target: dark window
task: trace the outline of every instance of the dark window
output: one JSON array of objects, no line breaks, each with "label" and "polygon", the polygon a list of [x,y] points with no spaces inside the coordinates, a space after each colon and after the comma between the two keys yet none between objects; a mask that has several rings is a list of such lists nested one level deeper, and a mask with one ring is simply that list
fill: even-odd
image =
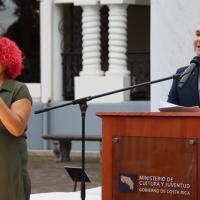
[{"label": "dark window", "polygon": [[[128,69],[130,70],[131,74],[131,84],[137,84],[149,81],[150,79],[150,6],[140,6],[130,5],[128,8],[128,49],[127,53],[128,59]],[[137,88],[131,91],[131,99],[134,100],[150,100],[150,86],[147,86],[143,87]]]},{"label": "dark window", "polygon": [[25,82],[29,82],[36,83],[40,82],[40,51],[39,16],[39,1],[33,0],[0,0],[0,34],[6,36],[15,41],[23,52],[24,56],[24,65],[25,67],[22,73],[17,79]]},{"label": "dark window", "polygon": [[59,25],[59,29],[61,33],[63,36],[62,48],[63,70],[63,96],[65,100],[73,100],[74,98],[74,77],[79,75],[79,73],[82,69],[82,36],[81,19],[82,11],[81,7],[76,7],[71,4],[66,4],[62,6],[63,10],[63,19],[60,23]]}]

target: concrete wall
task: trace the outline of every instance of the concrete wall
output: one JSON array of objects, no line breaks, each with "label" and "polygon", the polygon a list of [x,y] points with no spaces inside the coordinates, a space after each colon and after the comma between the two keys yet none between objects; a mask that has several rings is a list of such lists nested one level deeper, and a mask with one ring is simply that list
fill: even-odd
[{"label": "concrete wall", "polygon": [[[151,0],[151,80],[173,75],[178,67],[184,66],[188,65],[190,61],[194,56],[193,47],[193,42],[194,32],[196,27],[200,22],[200,14],[199,10],[200,6],[200,0],[169,0],[165,1],[157,0]],[[168,81],[158,84],[152,85],[151,90],[151,111],[157,110],[159,102],[162,100],[166,100],[172,81]]]},{"label": "concrete wall", "polygon": [[30,149],[43,149],[43,142],[42,138],[43,128],[43,115],[35,115],[34,112],[35,111],[42,108],[43,104],[41,103],[34,103],[32,107],[32,113],[29,121],[27,133],[28,139],[27,137],[28,147]]},{"label": "concrete wall", "polygon": [[[72,105],[67,107],[63,107],[49,112],[44,114],[34,114],[34,111],[45,107],[45,104],[39,103],[35,103],[33,106],[33,111],[29,123],[29,127],[27,132],[28,138],[27,140],[29,149],[43,149],[50,148],[51,145],[42,139],[42,134],[48,134],[52,133],[56,134],[74,134],[81,135],[81,117],[79,107],[78,105]],[[101,135],[101,119],[96,116],[96,112],[107,112],[111,111],[122,112],[138,112],[142,111],[147,112],[150,110],[150,103],[151,102],[147,101],[135,102],[113,103],[88,103],[88,109],[86,115],[86,134],[92,134]],[[95,150],[95,151],[99,150],[99,143],[93,142],[86,142],[86,150]],[[81,150],[81,142],[73,142],[72,147],[73,150]],[[67,102],[60,102],[58,103],[51,103],[50,106],[54,106],[54,105],[66,103]]]}]

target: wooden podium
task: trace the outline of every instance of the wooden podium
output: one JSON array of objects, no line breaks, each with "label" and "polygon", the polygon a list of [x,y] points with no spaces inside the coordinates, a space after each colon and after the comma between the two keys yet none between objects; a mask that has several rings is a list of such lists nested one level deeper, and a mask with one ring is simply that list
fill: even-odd
[{"label": "wooden podium", "polygon": [[198,165],[200,158],[200,149],[199,145],[200,133],[200,113],[196,112],[179,113],[175,112],[166,112],[161,113],[157,112],[143,113],[129,113],[99,112],[96,114],[102,118],[102,199],[105,200],[189,200],[198,200],[200,188],[198,184],[200,177],[200,165]]}]

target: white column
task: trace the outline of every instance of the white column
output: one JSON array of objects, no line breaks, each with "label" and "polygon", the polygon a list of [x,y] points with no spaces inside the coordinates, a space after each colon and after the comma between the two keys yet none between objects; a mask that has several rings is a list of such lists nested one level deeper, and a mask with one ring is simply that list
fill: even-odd
[{"label": "white column", "polygon": [[127,58],[126,54],[127,48],[127,5],[125,4],[112,4],[108,6],[109,8],[109,68],[105,75],[109,75],[112,76],[114,75],[127,76],[131,73],[127,69]]},{"label": "white column", "polygon": [[100,9],[99,5],[86,5],[82,6],[83,10],[82,17],[82,45],[83,49],[82,53],[83,67],[81,73],[80,71],[80,76],[101,76],[104,74],[101,70],[101,56],[100,49],[101,51],[100,44],[100,13],[99,9]]},{"label": "white column", "polygon": [[62,91],[62,64],[61,49],[62,37],[63,37],[59,31],[59,24],[62,19],[62,10],[61,5],[55,4],[54,3],[53,10],[53,17],[51,18],[55,19],[52,21],[53,26],[52,33],[53,33],[52,40],[52,63],[52,100],[54,101],[58,101],[63,100]]},{"label": "white column", "polygon": [[[100,76],[104,74],[100,70],[100,30],[99,7],[98,2],[95,7],[92,6],[82,5],[83,9],[83,72],[80,73],[80,77],[75,77],[75,99],[80,98],[86,96],[91,96],[126,87],[130,85],[129,72],[126,67],[126,54],[127,40],[126,36],[127,8],[128,7],[123,4],[116,5],[110,4],[110,14],[109,21],[110,19],[109,50],[110,52],[109,57],[109,61],[110,69],[105,76]],[[129,100],[129,91],[116,94],[93,100],[93,102],[121,102]]]},{"label": "white column", "polygon": [[40,3],[40,14],[41,12],[40,21],[40,30],[41,58],[41,101],[45,103],[52,98],[51,97],[51,93],[52,73],[52,9],[53,1],[51,0],[41,0]]},{"label": "white column", "polygon": [[[44,104],[44,107],[46,107],[48,101],[51,100],[52,92],[51,83],[52,85],[52,9],[53,1],[51,0],[41,0],[40,3],[40,42],[41,48],[40,46],[41,54],[41,101],[46,104]],[[48,134],[48,126],[49,128],[48,122],[48,118],[49,114],[47,113],[43,113],[42,122],[43,120],[43,129],[42,131],[43,135]],[[47,141],[43,141],[43,147],[45,150],[48,146],[48,142]]]}]

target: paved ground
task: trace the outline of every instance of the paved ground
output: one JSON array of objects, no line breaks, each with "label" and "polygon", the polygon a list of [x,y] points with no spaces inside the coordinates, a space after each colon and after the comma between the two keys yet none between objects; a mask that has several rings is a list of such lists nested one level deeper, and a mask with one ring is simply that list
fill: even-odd
[{"label": "paved ground", "polygon": [[[30,154],[29,157],[29,165],[28,165],[31,178],[32,186],[32,194],[36,193],[53,192],[72,192],[74,187],[74,183],[71,179],[67,173],[64,168],[64,166],[81,166],[81,163],[80,156],[72,158],[73,161],[71,162],[58,163],[54,162],[54,159],[52,155],[36,155]],[[86,157],[86,164],[85,168],[88,175],[91,180],[91,183],[86,183],[86,188],[91,188],[101,186],[101,164],[98,158],[96,158]],[[78,183],[77,188],[77,190],[80,190],[80,183]]]}]

